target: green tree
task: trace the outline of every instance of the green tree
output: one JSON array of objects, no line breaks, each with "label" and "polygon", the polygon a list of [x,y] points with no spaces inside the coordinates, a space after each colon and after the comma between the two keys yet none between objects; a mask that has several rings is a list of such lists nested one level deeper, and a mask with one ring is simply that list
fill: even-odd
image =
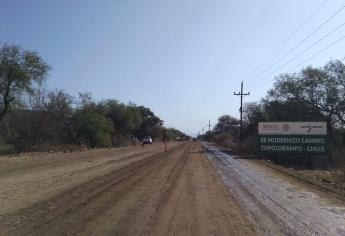
[{"label": "green tree", "polygon": [[56,90],[48,93],[47,98],[47,102],[43,112],[46,116],[46,120],[49,123],[46,131],[48,139],[51,143],[58,144],[70,142],[72,137],[72,127],[71,118],[73,111],[72,105],[74,101],[73,97],[67,93],[62,90]]},{"label": "green tree", "polygon": [[263,112],[264,116],[262,121],[319,121],[323,121],[323,116],[317,110],[313,111],[309,104],[293,100],[281,101],[271,101],[263,100],[262,104],[263,106]]},{"label": "green tree", "polygon": [[294,101],[298,103],[304,104],[305,107],[317,115],[322,115],[331,127],[340,127],[345,125],[345,66],[341,61],[335,60],[328,63],[322,68],[318,68],[308,67],[304,69],[299,73],[289,74],[284,74],[277,77],[273,88],[269,92],[270,100],[281,101]]},{"label": "green tree", "polygon": [[72,130],[70,117],[73,111],[72,106],[72,97],[68,94],[62,91],[57,90],[49,92],[40,89],[35,91],[29,98],[29,104],[27,109],[16,109],[5,117],[1,123],[1,134],[7,142],[15,147],[16,151],[49,150],[61,148],[61,145],[69,144],[73,142],[71,132]]},{"label": "green tree", "polygon": [[35,52],[23,50],[17,46],[10,46],[6,44],[0,48],[0,122],[10,110],[12,105],[18,102],[23,92],[32,93],[36,84],[40,86],[45,79],[50,68],[46,62]]},{"label": "green tree", "polygon": [[170,140],[176,140],[177,137],[181,139],[179,140],[184,140],[186,138],[186,134],[185,134],[179,130],[172,128],[164,128],[163,130],[165,133],[167,139]]},{"label": "green tree", "polygon": [[134,130],[135,125],[131,116],[131,112],[130,110],[125,104],[117,102],[116,100],[107,100],[97,105],[98,109],[102,112],[104,112],[107,117],[112,121],[116,131],[120,135],[122,135],[130,133],[133,128]]},{"label": "green tree", "polygon": [[239,120],[229,115],[224,115],[220,117],[219,116],[217,124],[215,125],[214,130],[216,134],[226,133],[230,133],[234,135],[238,133],[239,121]]},{"label": "green tree", "polygon": [[102,114],[109,119],[112,123],[114,128],[112,135],[111,133],[112,144],[116,146],[121,145],[121,143],[128,141],[132,132],[139,124],[136,123],[141,121],[136,120],[135,114],[135,110],[126,105],[115,100],[106,100],[101,102],[97,104],[97,111]]},{"label": "green tree", "polygon": [[256,130],[258,122],[267,120],[266,119],[265,114],[262,103],[256,102],[250,102],[252,103],[247,103],[244,105],[243,114],[243,118],[247,124],[247,125],[244,130],[245,132],[245,136],[247,133],[251,133],[256,132]]},{"label": "green tree", "polygon": [[153,113],[150,109],[143,106],[142,106],[137,107],[137,108],[141,115],[143,121],[139,129],[136,134],[137,136],[141,138],[148,135],[152,137],[157,137],[161,135],[163,125],[163,121]]},{"label": "green tree", "polygon": [[93,147],[99,146],[103,147],[107,146],[111,146],[111,134],[113,131],[113,126],[112,122],[101,114],[94,112],[86,112],[82,110],[78,110],[73,114],[72,119],[73,128],[74,130],[76,139],[78,144],[84,144]]}]

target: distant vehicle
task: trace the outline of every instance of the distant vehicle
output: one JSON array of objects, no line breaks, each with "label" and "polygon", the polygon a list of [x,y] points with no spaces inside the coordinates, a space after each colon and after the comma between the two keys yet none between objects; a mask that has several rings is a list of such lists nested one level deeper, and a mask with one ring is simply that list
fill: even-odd
[{"label": "distant vehicle", "polygon": [[152,144],[153,142],[151,137],[149,136],[147,136],[143,138],[143,144]]}]

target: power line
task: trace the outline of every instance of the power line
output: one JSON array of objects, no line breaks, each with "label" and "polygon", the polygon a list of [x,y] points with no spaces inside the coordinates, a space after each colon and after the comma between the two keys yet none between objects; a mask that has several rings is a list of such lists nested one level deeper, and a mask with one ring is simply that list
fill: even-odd
[{"label": "power line", "polygon": [[229,98],[229,100],[228,98],[222,107],[220,111],[221,111],[222,114],[223,112],[227,107],[228,103],[230,103],[232,100],[232,98]]},{"label": "power line", "polygon": [[[279,46],[275,48],[273,52],[262,61],[260,62],[258,66],[249,73],[247,77],[248,77],[252,74],[265,63],[265,62],[279,51],[281,47],[285,45],[301,28],[315,15],[328,0],[325,0],[315,8],[310,15],[305,18],[302,23],[297,26],[289,36],[285,38]],[[229,98],[222,108],[221,111],[222,114],[226,108],[230,107],[234,104],[234,100],[231,98]]]},{"label": "power line", "polygon": [[289,69],[290,70],[292,70],[306,62],[312,59],[321,53],[325,51],[329,48],[340,42],[345,39],[345,35],[341,37],[331,43],[324,48],[320,50],[308,58],[301,62],[297,65]]},{"label": "power line", "polygon": [[[343,23],[339,25],[328,33],[321,38],[305,49],[303,50],[298,54],[285,63],[269,74],[270,75],[278,71],[282,68],[289,64],[299,57],[312,48],[325,39],[332,34],[345,25],[345,22],[343,22]],[[254,82],[249,86],[247,87],[252,87],[262,81],[259,80],[257,80]]]},{"label": "power line", "polygon": [[279,62],[283,59],[293,51],[299,46],[303,43],[313,35],[325,25],[337,15],[345,8],[345,5],[344,5],[336,11],[328,18],[321,24],[317,27],[310,33],[304,38],[300,41],[294,46],[287,51],[284,55],[279,58],[272,64],[267,68],[256,76],[251,82],[256,81],[262,75],[277,64]]},{"label": "power line", "polygon": [[[308,61],[312,59],[321,53],[325,51],[329,48],[340,42],[345,39],[345,35],[341,37],[329,44],[327,46],[313,54],[313,55],[299,63],[293,67],[292,67],[287,71],[290,71],[294,69]],[[262,84],[256,87],[260,87],[268,83],[263,83],[265,84]],[[344,57],[343,61],[345,59]]]},{"label": "power line", "polygon": [[[283,59],[293,51],[300,45],[303,43],[319,30],[326,24],[342,11],[345,7],[345,5],[344,5],[336,11],[328,18],[321,24],[317,27],[309,34],[303,39],[299,42],[286,53],[282,56],[270,66],[256,76],[253,80],[249,82],[249,86],[247,87],[252,87],[253,83],[261,82],[260,80],[256,81],[256,79],[260,78],[262,74],[263,75],[270,69]],[[282,43],[251,72],[247,77],[255,72],[262,65],[270,58],[278,52],[281,48],[283,46],[306,24],[325,4],[329,0],[325,0],[315,8],[309,16],[304,19],[302,23],[298,25],[294,31],[286,38],[284,39]],[[298,56],[294,57],[294,59],[295,59],[313,47],[318,43],[344,25],[342,24],[321,39],[316,42],[311,46],[301,52]],[[225,108],[233,105],[234,101],[235,100],[231,100],[231,102],[229,106],[225,106],[230,102],[230,98],[229,101],[223,106],[222,113]],[[289,60],[289,62],[284,64],[284,66],[288,64],[294,60]]]},{"label": "power line", "polygon": [[231,96],[227,101],[222,108],[221,112],[223,113],[228,107],[232,106],[233,102],[234,104],[234,100]]},{"label": "power line", "polygon": [[287,37],[285,38],[279,46],[275,48],[271,54],[270,54],[260,62],[258,66],[249,73],[247,77],[248,77],[254,73],[259,68],[269,59],[278,52],[281,48],[283,46],[302,28],[316,13],[316,12],[320,10],[321,8],[328,0],[324,0],[322,3],[317,6],[311,14],[304,19],[302,23],[298,25],[294,31]]}]

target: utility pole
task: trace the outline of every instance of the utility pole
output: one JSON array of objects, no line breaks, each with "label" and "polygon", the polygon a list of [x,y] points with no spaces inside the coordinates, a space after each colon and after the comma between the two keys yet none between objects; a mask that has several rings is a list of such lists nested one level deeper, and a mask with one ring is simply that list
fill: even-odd
[{"label": "utility pole", "polygon": [[245,96],[250,95],[249,91],[248,93],[243,93],[243,80],[241,83],[241,91],[237,93],[234,92],[234,95],[240,96],[240,110],[239,108],[240,114],[240,141],[239,139],[240,152],[242,149],[242,143],[243,127],[243,121],[242,117],[243,109],[243,96]]},{"label": "utility pole", "polygon": [[210,129],[212,125],[211,126],[210,119],[208,125],[209,131],[209,135],[210,133]]}]

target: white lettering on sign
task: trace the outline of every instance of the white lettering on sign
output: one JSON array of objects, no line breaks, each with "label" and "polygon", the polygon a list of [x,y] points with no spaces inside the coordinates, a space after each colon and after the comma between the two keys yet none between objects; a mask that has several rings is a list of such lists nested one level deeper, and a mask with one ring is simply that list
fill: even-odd
[{"label": "white lettering on sign", "polygon": [[325,146],[308,146],[304,147],[300,145],[261,145],[260,147],[260,151],[267,152],[306,152],[321,153],[325,153],[326,151]]},{"label": "white lettering on sign", "polygon": [[302,143],[308,144],[312,143],[310,144],[323,144],[325,143],[325,139],[323,138],[302,138]]},{"label": "white lettering on sign", "polygon": [[303,147],[301,146],[291,146],[285,145],[281,146],[269,145],[262,145],[261,147],[261,151],[271,151],[276,152],[274,151],[291,152],[301,152],[303,151]]},{"label": "white lettering on sign", "polygon": [[300,138],[296,138],[292,137],[291,138],[283,137],[285,138],[275,137],[268,137],[267,140],[268,143],[291,143],[295,144],[296,143],[300,143]]},{"label": "white lettering on sign", "polygon": [[323,146],[307,146],[307,151],[310,152],[325,152],[325,147]]}]

